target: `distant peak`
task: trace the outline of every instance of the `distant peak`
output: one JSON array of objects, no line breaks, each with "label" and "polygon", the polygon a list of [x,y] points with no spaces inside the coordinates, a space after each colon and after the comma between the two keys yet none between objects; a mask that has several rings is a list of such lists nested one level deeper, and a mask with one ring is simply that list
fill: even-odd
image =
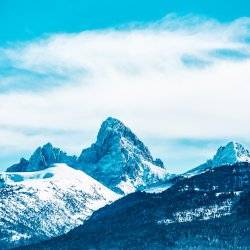
[{"label": "distant peak", "polygon": [[36,148],[35,152],[32,154],[36,156],[34,157],[38,157],[38,155],[43,155],[49,152],[56,151],[54,150],[59,150],[59,148],[56,148],[49,142],[45,144]]},{"label": "distant peak", "polygon": [[233,152],[237,149],[236,148],[235,146],[236,142],[232,141],[223,146],[220,146],[217,151],[216,154],[217,155],[227,151],[227,152],[229,151]]},{"label": "distant peak", "polygon": [[44,148],[54,148],[52,144],[49,142],[45,144],[41,147]]},{"label": "distant peak", "polygon": [[224,146],[222,146],[218,149],[217,154],[220,153],[224,152],[228,152],[231,151],[232,153],[235,152],[249,153],[249,151],[241,144],[237,142],[231,141]]},{"label": "distant peak", "polygon": [[121,121],[117,119],[112,117],[109,117],[105,120],[104,120],[101,126],[102,127],[108,128],[112,128],[125,127],[125,126]]},{"label": "distant peak", "polygon": [[28,163],[28,159],[27,161],[26,159],[22,157],[20,160],[20,162],[21,164]]},{"label": "distant peak", "polygon": [[52,145],[53,144],[49,142],[47,143],[37,149],[40,149],[42,151],[47,151],[45,152],[51,151],[55,151],[56,150],[57,151],[61,149],[59,148],[58,148]]},{"label": "distant peak", "polygon": [[229,142],[223,147],[227,148],[231,148],[237,150],[237,148],[242,147],[240,148],[244,147],[239,143],[234,141],[231,141]]},{"label": "distant peak", "polygon": [[243,150],[248,151],[243,145],[237,142],[230,142],[233,143],[234,148],[236,151]]},{"label": "distant peak", "polygon": [[34,152],[29,159],[29,160],[22,158],[21,159],[19,163],[13,165],[7,169],[7,172],[24,172],[37,171],[45,169],[51,166],[56,163],[64,163],[69,165],[70,166],[75,166],[77,157],[75,156],[70,156],[68,155],[59,148],[54,147],[50,142],[43,145],[44,146],[39,146]]},{"label": "distant peak", "polygon": [[142,151],[142,153],[148,156],[146,157],[152,159],[152,157],[148,149],[129,127],[127,127],[124,123],[117,119],[112,117],[108,117],[101,125],[101,127],[98,133],[97,138],[96,144],[104,146],[105,144],[105,148],[115,144],[118,140],[120,145],[120,146],[124,148],[127,147],[130,151],[133,147],[133,149]]},{"label": "distant peak", "polygon": [[106,138],[110,138],[111,136],[118,135],[121,137],[123,136],[127,137],[132,135],[133,138],[137,138],[136,137],[129,128],[124,125],[121,121],[115,118],[109,117],[104,121],[102,123],[100,129],[97,136],[97,140],[99,143],[103,143],[106,139]]},{"label": "distant peak", "polygon": [[213,161],[215,165],[229,164],[233,164],[237,162],[250,161],[250,153],[244,146],[237,142],[231,141],[224,146],[220,147],[217,151],[212,161]]},{"label": "distant peak", "polygon": [[108,117],[108,119],[107,117],[105,121],[104,119],[104,123],[107,122],[112,122],[110,123],[114,122],[112,123],[118,123],[116,122],[121,123],[121,121],[116,118],[112,117]]},{"label": "distant peak", "polygon": [[232,141],[228,142],[224,147],[235,147],[236,144],[240,144],[239,143]]},{"label": "distant peak", "polygon": [[205,163],[187,172],[187,176],[194,175],[201,173],[208,169],[218,167],[225,165],[232,165],[236,163],[243,162],[250,162],[250,153],[244,146],[237,142],[231,141],[224,146],[219,147],[216,153],[213,158],[209,160]]}]

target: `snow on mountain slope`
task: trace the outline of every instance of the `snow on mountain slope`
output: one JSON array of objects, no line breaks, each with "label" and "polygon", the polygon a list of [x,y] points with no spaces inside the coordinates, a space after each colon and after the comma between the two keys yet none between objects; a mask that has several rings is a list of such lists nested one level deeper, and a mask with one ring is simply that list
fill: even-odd
[{"label": "snow on mountain slope", "polygon": [[143,192],[137,192],[130,194],[95,212],[85,224],[60,237],[38,245],[33,246],[28,250],[46,250],[57,249],[64,250],[87,249],[196,249],[249,249],[250,243],[249,233],[250,217],[250,163],[245,162],[243,163],[237,163],[229,166],[225,165],[189,178],[181,178],[176,180],[175,184],[164,192],[156,194],[151,194]]},{"label": "snow on mountain slope", "polygon": [[78,160],[81,169],[114,191],[127,194],[137,190],[141,190],[153,184],[167,180],[172,175],[169,175],[161,160],[159,159],[154,160],[147,147],[139,140],[135,134],[120,121],[110,117],[102,123],[101,127],[97,136],[97,141],[89,148],[83,150]]},{"label": "snow on mountain slope", "polygon": [[147,189],[145,189],[146,192],[151,193],[159,193],[164,191],[171,187],[178,179],[185,178],[189,178],[193,176],[201,174],[206,171],[213,168],[219,167],[225,165],[232,165],[236,163],[245,162],[246,162],[250,163],[250,152],[246,149],[240,144],[236,142],[230,142],[224,146],[221,146],[217,151],[213,158],[193,169],[192,169],[185,173],[180,175],[173,176],[173,177],[168,179],[164,184],[160,184],[159,186],[153,186]]},{"label": "snow on mountain slope", "polygon": [[144,190],[144,192],[149,193],[160,193],[167,190],[169,188],[174,184],[171,181],[171,177],[168,182],[167,180],[166,183],[157,185],[157,184],[153,186],[153,185],[148,188]]},{"label": "snow on mountain slope", "polygon": [[188,177],[198,174],[199,174],[209,169],[217,167],[224,165],[231,165],[240,162],[250,162],[250,152],[246,149],[240,144],[236,142],[229,142],[228,144],[219,148],[213,158],[209,160],[205,163],[185,173],[183,176]]},{"label": "snow on mountain slope", "polygon": [[0,174],[0,249],[5,249],[16,246],[33,243],[63,234],[80,225],[96,210],[110,203],[119,198],[119,196],[92,178],[81,171],[72,168],[64,164],[56,164],[55,166],[41,171],[12,173],[5,172]]},{"label": "snow on mountain slope", "polygon": [[22,158],[20,162],[8,168],[6,172],[26,172],[39,171],[48,168],[57,163],[64,163],[76,169],[82,170],[114,191],[118,193],[125,194],[151,187],[157,183],[161,184],[174,176],[169,174],[160,159],[154,159],[146,146],[139,140],[135,134],[120,121],[110,117],[103,122],[99,131],[96,142],[86,149],[84,149],[79,157],[66,155],[66,153],[48,143],[42,147],[38,147],[28,160]]},{"label": "snow on mountain slope", "polygon": [[214,166],[219,166],[223,165],[230,164],[230,165],[238,162],[250,162],[250,152],[246,149],[240,144],[236,142],[229,142],[226,146],[222,147],[219,148],[217,152],[212,161]]}]

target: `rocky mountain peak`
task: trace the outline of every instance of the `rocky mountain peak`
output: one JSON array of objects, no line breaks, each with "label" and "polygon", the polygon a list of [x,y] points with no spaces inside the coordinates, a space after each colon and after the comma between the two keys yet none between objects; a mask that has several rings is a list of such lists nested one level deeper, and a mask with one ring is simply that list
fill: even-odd
[{"label": "rocky mountain peak", "polygon": [[81,154],[78,158],[74,156],[69,156],[58,148],[49,143],[37,148],[31,156],[29,160],[22,159],[19,163],[8,168],[6,172],[27,172],[43,170],[57,163],[64,163],[74,168],[80,169],[113,190],[119,193],[128,193],[143,189],[150,186],[166,180],[169,176],[165,167],[160,159],[154,159],[148,149],[143,143],[130,129],[117,119],[109,117],[102,124],[98,133],[96,141],[88,148],[83,150]]},{"label": "rocky mountain peak", "polygon": [[135,191],[135,187],[145,186],[149,183],[154,183],[160,179],[164,179],[167,174],[162,162],[160,159],[154,160],[149,150],[137,136],[127,127],[120,121],[114,118],[108,117],[102,124],[97,136],[97,141],[88,148],[83,150],[78,160],[79,165],[81,169],[113,190],[117,192],[117,188],[124,193]]},{"label": "rocky mountain peak", "polygon": [[22,158],[19,163],[13,165],[7,169],[7,172],[26,172],[37,171],[45,169],[56,163],[65,163],[71,166],[75,164],[77,158],[74,156],[69,156],[58,148],[54,147],[51,143],[48,143],[44,145],[37,148],[31,156],[29,160]]},{"label": "rocky mountain peak", "polygon": [[216,153],[213,158],[209,160],[205,163],[195,168],[190,170],[183,175],[187,176],[199,174],[209,169],[222,166],[225,165],[231,165],[236,163],[245,162],[250,162],[250,153],[244,146],[239,143],[231,141],[224,146],[219,147]]},{"label": "rocky mountain peak", "polygon": [[215,155],[212,160],[212,165],[214,166],[218,166],[232,164],[239,162],[250,162],[250,153],[244,146],[239,143],[231,141],[227,145],[220,147]]},{"label": "rocky mountain peak", "polygon": [[104,148],[111,147],[114,145],[121,148],[125,148],[128,150],[135,150],[146,158],[151,161],[153,161],[153,159],[148,149],[138,138],[131,130],[131,129],[126,126],[120,121],[117,119],[110,117],[103,122],[97,136],[96,146],[97,145]]}]

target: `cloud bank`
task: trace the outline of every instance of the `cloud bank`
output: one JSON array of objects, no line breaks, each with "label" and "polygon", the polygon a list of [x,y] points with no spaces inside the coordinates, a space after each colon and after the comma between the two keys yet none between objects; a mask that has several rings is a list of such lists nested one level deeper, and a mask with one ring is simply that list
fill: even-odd
[{"label": "cloud bank", "polygon": [[220,23],[214,20],[209,20],[191,16],[182,18],[170,15],[156,23],[140,24],[114,29],[81,32],[76,34],[55,34],[51,36],[1,49],[0,72],[0,121],[1,147],[29,151],[35,146],[49,140],[69,151],[75,152],[93,141],[101,121],[108,116],[113,116],[122,120],[143,138],[160,138],[164,140],[177,140],[181,138],[200,139],[243,139],[249,142],[250,128],[250,81],[250,18],[243,18],[230,23]]}]

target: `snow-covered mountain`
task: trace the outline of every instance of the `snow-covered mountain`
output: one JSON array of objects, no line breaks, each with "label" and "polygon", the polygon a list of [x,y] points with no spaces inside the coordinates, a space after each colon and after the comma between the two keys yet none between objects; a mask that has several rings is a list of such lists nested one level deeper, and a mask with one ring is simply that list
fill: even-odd
[{"label": "snow-covered mountain", "polygon": [[110,117],[103,122],[99,131],[96,142],[86,149],[84,149],[79,157],[73,156],[69,156],[58,148],[53,147],[50,143],[36,149],[29,160],[22,158],[20,162],[8,168],[6,172],[22,172],[37,171],[45,169],[56,163],[64,163],[74,168],[82,170],[114,191],[120,193],[125,194],[144,189],[156,184],[161,183],[172,177],[167,171],[160,159],[154,159],[146,146],[138,139],[136,135],[119,120]]},{"label": "snow-covered mountain", "polygon": [[184,176],[190,176],[194,175],[199,174],[209,169],[210,169],[224,165],[230,165],[241,162],[250,162],[250,152],[240,144],[236,142],[229,142],[228,144],[219,148],[213,158],[209,160],[205,163],[185,173]]},{"label": "snow-covered mountain", "polygon": [[7,172],[22,172],[37,171],[45,169],[56,163],[64,163],[71,166],[74,166],[76,162],[77,158],[76,156],[69,156],[58,148],[53,147],[51,143],[48,143],[41,147],[38,147],[35,151],[31,156],[29,160],[22,158],[19,163],[13,165],[7,169]]},{"label": "snow-covered mountain", "polygon": [[33,243],[63,234],[81,224],[96,210],[112,202],[120,197],[120,196],[113,192],[91,177],[81,171],[73,169],[65,164],[56,164],[55,166],[44,170],[32,172],[4,172],[0,174],[0,249],[5,249],[16,246]]},{"label": "snow-covered mountain", "polygon": [[147,189],[145,189],[146,192],[151,193],[158,193],[162,192],[166,190],[176,183],[179,179],[188,178],[202,173],[214,168],[226,165],[232,165],[237,163],[246,162],[250,163],[250,152],[240,144],[236,142],[230,142],[223,146],[219,147],[215,155],[211,159],[204,163],[190,170],[183,174],[172,176],[174,177],[170,178],[163,184],[156,185],[151,187]]},{"label": "snow-covered mountain", "polygon": [[99,131],[96,142],[89,148],[83,150],[78,160],[79,165],[82,170],[108,187],[114,191],[127,194],[144,188],[154,184],[162,182],[168,179],[171,175],[168,174],[167,170],[160,159],[154,159],[148,149],[137,137],[133,132],[120,121],[111,117],[103,122]]},{"label": "snow-covered mountain", "polygon": [[250,249],[250,163],[243,162],[230,165],[221,166],[189,178],[181,178],[176,181],[174,185],[162,193],[152,194],[141,192],[137,192],[128,195],[97,211],[82,225],[71,231],[67,234],[43,243],[29,247],[29,250],[49,250],[53,249],[68,250],[83,249],[87,250],[94,249],[159,249],[157,250],[170,249],[176,250],[205,249]]},{"label": "snow-covered mountain", "polygon": [[[49,143],[37,149],[32,155],[29,160],[21,159],[20,163],[11,166],[6,172],[0,173],[0,250],[37,242],[55,237],[64,234],[82,224],[96,210],[118,199],[114,204],[95,213],[79,230],[74,230],[67,240],[74,234],[72,246],[65,245],[66,249],[75,249],[75,240],[80,244],[93,244],[93,231],[100,242],[105,241],[104,246],[110,246],[114,233],[118,232],[117,237],[125,233],[126,237],[132,237],[130,243],[134,244],[134,235],[139,236],[141,242],[152,234],[161,242],[161,234],[165,227],[174,227],[187,222],[197,222],[227,217],[233,214],[234,204],[238,204],[239,195],[249,189],[249,176],[250,154],[241,144],[233,142],[219,148],[212,159],[182,175],[175,176],[168,173],[161,160],[153,158],[149,150],[128,127],[118,120],[113,118],[109,118],[102,123],[96,142],[82,152],[79,157],[68,155],[59,149],[54,147]],[[134,193],[121,199],[119,194]],[[131,229],[135,230],[132,234],[126,235]],[[59,241],[60,249],[65,246]],[[118,245],[127,243],[118,241]],[[80,232],[82,239],[78,242]],[[185,246],[185,236],[182,240]],[[134,192],[142,190],[147,192]],[[163,235],[168,235],[169,230]],[[174,238],[178,233],[174,232]],[[60,239],[65,239],[62,235]]]}]

